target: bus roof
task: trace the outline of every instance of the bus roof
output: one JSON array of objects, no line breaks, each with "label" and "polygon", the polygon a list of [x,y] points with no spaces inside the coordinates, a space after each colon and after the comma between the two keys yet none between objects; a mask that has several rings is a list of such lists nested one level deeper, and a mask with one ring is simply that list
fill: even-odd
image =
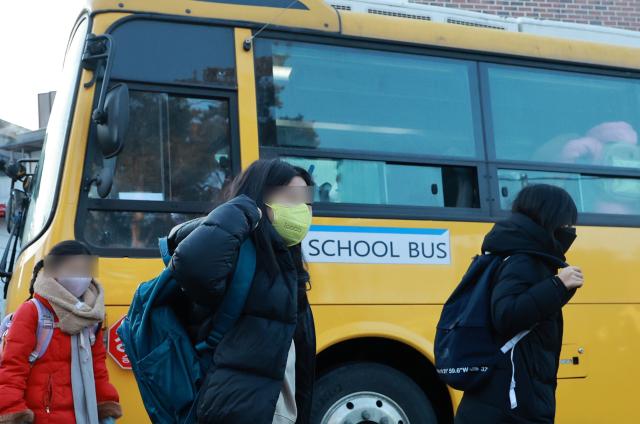
[{"label": "bus roof", "polygon": [[425,5],[417,3],[413,0],[326,0],[330,5],[338,10],[398,17],[400,18],[492,29],[510,32],[517,32],[573,40],[640,48],[640,32],[603,26],[536,19],[523,17],[517,18],[506,17],[454,8]]},{"label": "bus roof", "polygon": [[640,32],[598,26],[521,18],[508,18],[475,12],[418,4],[408,0],[209,0],[186,1],[128,0],[87,0],[88,9],[94,13],[119,11],[134,13],[138,12],[222,20],[258,25],[267,24],[274,28],[328,32],[340,35],[393,41],[464,50],[614,67],[640,69]]}]

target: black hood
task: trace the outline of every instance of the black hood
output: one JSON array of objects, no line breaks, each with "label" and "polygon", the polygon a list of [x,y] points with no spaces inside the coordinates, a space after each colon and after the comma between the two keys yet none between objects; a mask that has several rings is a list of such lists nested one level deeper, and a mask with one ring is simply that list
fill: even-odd
[{"label": "black hood", "polygon": [[527,251],[533,253],[539,253],[543,255],[550,255],[564,262],[566,259],[564,254],[552,235],[539,225],[525,215],[514,213],[509,219],[496,223],[493,228],[485,237],[482,247],[482,251],[508,256],[517,252]]}]

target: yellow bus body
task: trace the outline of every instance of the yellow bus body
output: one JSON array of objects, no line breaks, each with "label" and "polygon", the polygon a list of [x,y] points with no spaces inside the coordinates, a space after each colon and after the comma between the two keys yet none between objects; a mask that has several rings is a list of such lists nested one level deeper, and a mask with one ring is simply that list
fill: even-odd
[{"label": "yellow bus body", "polygon": [[[305,11],[196,1],[142,0],[95,0],[89,2],[85,14],[92,16],[91,33],[102,34],[116,21],[138,14],[146,14],[233,23],[235,30],[241,162],[243,169],[259,157],[253,53],[243,50],[243,43],[251,34],[251,29],[242,23],[272,23],[274,27],[310,31],[335,37],[346,37],[458,50],[617,68],[640,69],[640,50],[593,43],[554,39],[509,32],[338,11],[319,0],[301,0],[310,9]],[[580,356],[579,366],[563,362],[559,373],[557,422],[566,424],[581,423],[640,423],[640,413],[635,405],[640,369],[635,358],[640,352],[640,288],[637,283],[640,272],[640,232],[638,228],[582,226],[569,261],[583,267],[587,284],[564,309],[565,330],[562,360]],[[358,339],[388,339],[405,346],[432,363],[435,328],[442,305],[479,249],[484,235],[492,227],[490,222],[434,221],[317,217],[313,224],[379,227],[447,228],[451,236],[451,264],[446,266],[339,264],[310,264],[313,288],[310,294],[316,320],[319,356],[330,347]],[[75,238],[75,225],[95,87],[85,89],[80,85],[72,119],[59,193],[51,222],[39,238],[27,246],[18,257],[7,300],[7,311],[15,310],[26,297],[33,266],[58,241]],[[138,284],[157,275],[162,265],[159,259],[120,257],[99,259],[99,279],[106,288],[107,328],[123,316]],[[136,424],[148,421],[131,371],[121,369],[112,359],[107,358],[110,376],[119,391],[125,415],[122,422]],[[449,389],[450,404],[438,406],[455,410],[462,394]],[[80,84],[91,79],[91,72],[83,70]]]}]

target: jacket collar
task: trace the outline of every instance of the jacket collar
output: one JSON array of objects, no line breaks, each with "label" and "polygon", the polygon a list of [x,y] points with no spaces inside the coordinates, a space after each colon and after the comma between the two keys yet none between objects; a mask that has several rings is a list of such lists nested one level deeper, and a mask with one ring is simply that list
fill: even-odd
[{"label": "jacket collar", "polygon": [[484,240],[482,248],[483,252],[489,252],[498,254],[509,255],[517,252],[527,251],[540,253],[546,255],[550,255],[564,262],[566,259],[564,254],[559,247],[550,233],[527,216],[518,213],[514,213],[507,219],[496,223],[492,230],[488,233]]}]

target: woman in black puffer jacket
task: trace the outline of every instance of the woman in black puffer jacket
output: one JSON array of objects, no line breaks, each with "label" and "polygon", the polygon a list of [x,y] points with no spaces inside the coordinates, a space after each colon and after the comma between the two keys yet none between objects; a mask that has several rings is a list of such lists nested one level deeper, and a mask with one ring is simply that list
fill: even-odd
[{"label": "woman in black puffer jacket", "polygon": [[172,263],[176,277],[189,300],[187,323],[195,342],[204,339],[210,328],[210,323],[233,272],[240,245],[248,238],[252,238],[257,252],[256,272],[242,315],[230,332],[226,334],[215,351],[214,364],[206,375],[197,409],[198,421],[203,423],[228,424],[280,424],[307,423],[309,419],[315,366],[315,333],[313,319],[306,293],[310,278],[304,266],[300,243],[308,231],[311,221],[312,179],[308,172],[279,160],[261,160],[252,164],[231,186],[229,200],[211,212],[207,217],[188,222],[173,229],[169,237],[169,247],[174,251]]},{"label": "woman in black puffer jacket", "polygon": [[553,423],[555,416],[555,400],[556,378],[563,335],[562,308],[584,282],[581,269],[572,266],[564,268],[557,274],[559,265],[565,262],[565,256],[576,237],[575,225],[577,218],[577,209],[569,194],[562,189],[548,185],[533,185],[522,190],[514,202],[512,215],[508,220],[497,223],[484,240],[482,251],[501,255],[507,258],[498,270],[492,294],[492,323],[500,346],[522,331],[531,329],[530,333],[520,340],[514,350],[516,407],[512,402],[509,395],[512,378],[512,366],[510,355],[503,356],[486,384],[474,391],[465,392],[455,418],[455,424]]}]

